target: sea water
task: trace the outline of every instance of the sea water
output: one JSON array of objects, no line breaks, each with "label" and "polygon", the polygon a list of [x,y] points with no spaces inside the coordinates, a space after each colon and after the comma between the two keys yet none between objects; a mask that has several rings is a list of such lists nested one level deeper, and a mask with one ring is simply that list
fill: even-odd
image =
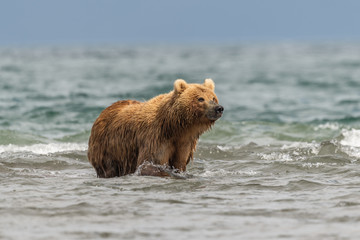
[{"label": "sea water", "polygon": [[[360,44],[287,43],[283,44],[254,44],[191,46],[113,46],[0,48],[0,239],[262,239],[360,239]],[[226,112],[210,131],[201,136],[194,159],[188,166],[186,179],[161,178],[130,175],[111,179],[99,179],[87,159],[87,144],[93,122],[102,110],[117,100],[126,99],[147,100],[154,96],[171,91],[175,80],[180,78],[190,82],[202,83],[205,78],[212,78],[216,83],[215,91]]]}]

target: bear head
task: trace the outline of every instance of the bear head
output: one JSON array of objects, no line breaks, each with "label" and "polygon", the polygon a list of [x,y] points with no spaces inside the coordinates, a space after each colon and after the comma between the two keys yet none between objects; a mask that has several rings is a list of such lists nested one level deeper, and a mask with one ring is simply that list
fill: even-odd
[{"label": "bear head", "polygon": [[174,94],[176,97],[176,102],[180,109],[180,111],[184,112],[193,122],[204,123],[212,123],[221,117],[224,110],[223,106],[219,105],[217,95],[214,93],[215,85],[212,79],[205,79],[204,84],[188,84],[184,79],[179,79],[174,82]]}]

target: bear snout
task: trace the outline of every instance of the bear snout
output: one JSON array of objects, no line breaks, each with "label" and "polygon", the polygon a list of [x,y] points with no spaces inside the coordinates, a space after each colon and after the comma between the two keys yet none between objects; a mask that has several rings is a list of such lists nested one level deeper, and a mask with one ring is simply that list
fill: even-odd
[{"label": "bear snout", "polygon": [[216,105],[210,108],[206,115],[208,119],[214,121],[220,118],[221,117],[224,110],[224,107],[218,104],[216,104]]},{"label": "bear snout", "polygon": [[218,114],[222,114],[224,110],[224,107],[220,105],[219,105],[215,107],[215,112]]}]

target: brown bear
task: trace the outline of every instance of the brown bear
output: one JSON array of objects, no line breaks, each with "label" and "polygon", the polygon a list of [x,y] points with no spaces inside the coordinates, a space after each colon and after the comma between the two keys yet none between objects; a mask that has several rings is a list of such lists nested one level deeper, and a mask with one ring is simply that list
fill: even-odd
[{"label": "brown bear", "polygon": [[218,104],[218,99],[214,92],[215,84],[211,79],[205,79],[204,84],[187,84],[182,78],[175,81],[173,91],[166,94],[159,95],[145,102],[130,100],[118,101],[102,111],[94,123],[89,140],[88,159],[95,169],[98,177],[110,178],[137,172],[142,175],[168,176],[169,170],[185,171],[187,163],[192,159],[199,136],[211,127],[222,115],[224,108]]}]

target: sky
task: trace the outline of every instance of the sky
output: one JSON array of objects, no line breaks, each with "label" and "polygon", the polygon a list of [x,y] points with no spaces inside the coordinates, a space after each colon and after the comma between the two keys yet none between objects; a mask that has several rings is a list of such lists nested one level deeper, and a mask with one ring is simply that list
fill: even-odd
[{"label": "sky", "polygon": [[180,0],[33,0],[0,0],[0,46],[17,45],[117,44],[162,43],[219,43],[293,41],[360,41],[360,0]]}]

